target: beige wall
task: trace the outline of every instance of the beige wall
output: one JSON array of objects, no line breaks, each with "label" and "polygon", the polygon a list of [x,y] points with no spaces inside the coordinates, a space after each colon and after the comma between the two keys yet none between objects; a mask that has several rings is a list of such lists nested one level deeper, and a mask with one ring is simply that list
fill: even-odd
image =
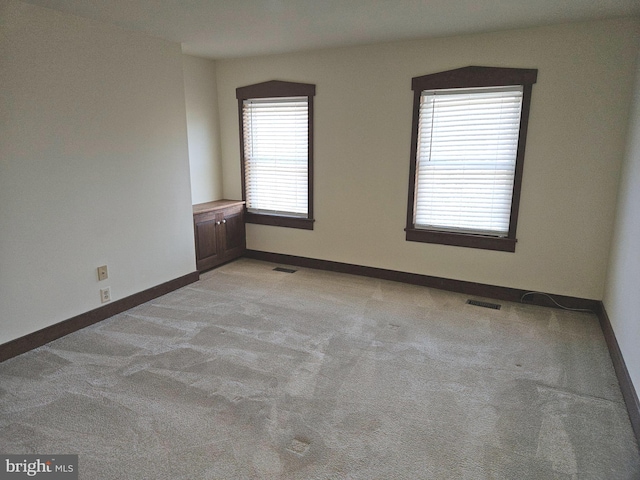
[{"label": "beige wall", "polygon": [[195,204],[222,199],[222,181],[219,132],[215,61],[187,55],[183,55],[184,81],[187,121],[188,140],[192,203]]},{"label": "beige wall", "polygon": [[[181,45],[10,0],[0,6],[0,213],[0,344],[100,306],[99,288],[110,285],[114,301],[195,270]],[[109,265],[110,279],[97,283],[96,266]]]},{"label": "beige wall", "polygon": [[[318,86],[315,101],[315,231],[306,231],[259,225],[248,225],[248,248],[484,283],[596,299],[602,299],[615,208],[619,171],[623,156],[626,127],[633,82],[638,23],[630,19],[595,22],[476,35],[324,50],[316,52],[216,61],[220,113],[224,197],[241,198],[236,87],[273,79],[314,83]],[[516,252],[508,253],[408,242],[404,241],[411,128],[411,77],[470,65],[539,68],[538,82],[533,90]]]},{"label": "beige wall", "polygon": [[630,122],[627,150],[620,185],[617,214],[605,294],[604,303],[636,392],[640,392],[640,303],[639,287],[640,283],[640,60],[637,71],[634,106]]}]

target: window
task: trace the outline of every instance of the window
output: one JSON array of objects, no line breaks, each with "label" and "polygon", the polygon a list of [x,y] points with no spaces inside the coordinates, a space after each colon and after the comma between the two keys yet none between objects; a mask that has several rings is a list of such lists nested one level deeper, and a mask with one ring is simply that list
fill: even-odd
[{"label": "window", "polygon": [[467,67],[460,69],[413,78],[414,103],[409,194],[407,214],[406,240],[514,252],[516,243],[516,230],[531,91],[537,77],[537,70],[483,67]]},{"label": "window", "polygon": [[313,229],[313,100],[316,85],[277,81],[270,81],[239,88],[235,91],[239,106],[243,199],[246,203],[246,222],[306,229]]}]

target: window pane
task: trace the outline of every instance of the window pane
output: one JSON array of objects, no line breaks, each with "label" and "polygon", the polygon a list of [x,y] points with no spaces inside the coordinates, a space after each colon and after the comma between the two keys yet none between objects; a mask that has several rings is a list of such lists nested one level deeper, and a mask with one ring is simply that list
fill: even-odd
[{"label": "window pane", "polygon": [[414,223],[416,228],[487,234],[501,236],[508,235],[522,101],[522,86],[464,89],[428,90],[422,91],[419,116],[417,154],[416,189]]},{"label": "window pane", "polygon": [[279,214],[307,217],[308,213],[308,102],[307,97],[291,97],[289,98],[273,98],[244,100],[243,105],[245,176],[245,191],[248,212]]}]

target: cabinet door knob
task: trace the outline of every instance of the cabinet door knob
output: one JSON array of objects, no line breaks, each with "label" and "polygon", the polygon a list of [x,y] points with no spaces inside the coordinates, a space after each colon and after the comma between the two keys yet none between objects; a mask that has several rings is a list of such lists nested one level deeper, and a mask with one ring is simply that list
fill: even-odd
[{"label": "cabinet door knob", "polygon": [[217,220],[216,225],[220,225],[221,223],[222,222],[218,221]]},{"label": "cabinet door knob", "polygon": [[221,222],[224,224],[226,224],[226,219],[225,219]]}]

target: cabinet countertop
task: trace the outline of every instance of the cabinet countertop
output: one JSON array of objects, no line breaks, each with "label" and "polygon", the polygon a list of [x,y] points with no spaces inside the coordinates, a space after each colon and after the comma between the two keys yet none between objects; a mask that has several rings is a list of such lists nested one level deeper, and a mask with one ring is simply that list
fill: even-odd
[{"label": "cabinet countertop", "polygon": [[239,200],[233,200],[224,199],[220,200],[209,202],[193,205],[193,214],[199,214],[207,212],[226,208],[238,205],[242,205],[246,202]]}]

